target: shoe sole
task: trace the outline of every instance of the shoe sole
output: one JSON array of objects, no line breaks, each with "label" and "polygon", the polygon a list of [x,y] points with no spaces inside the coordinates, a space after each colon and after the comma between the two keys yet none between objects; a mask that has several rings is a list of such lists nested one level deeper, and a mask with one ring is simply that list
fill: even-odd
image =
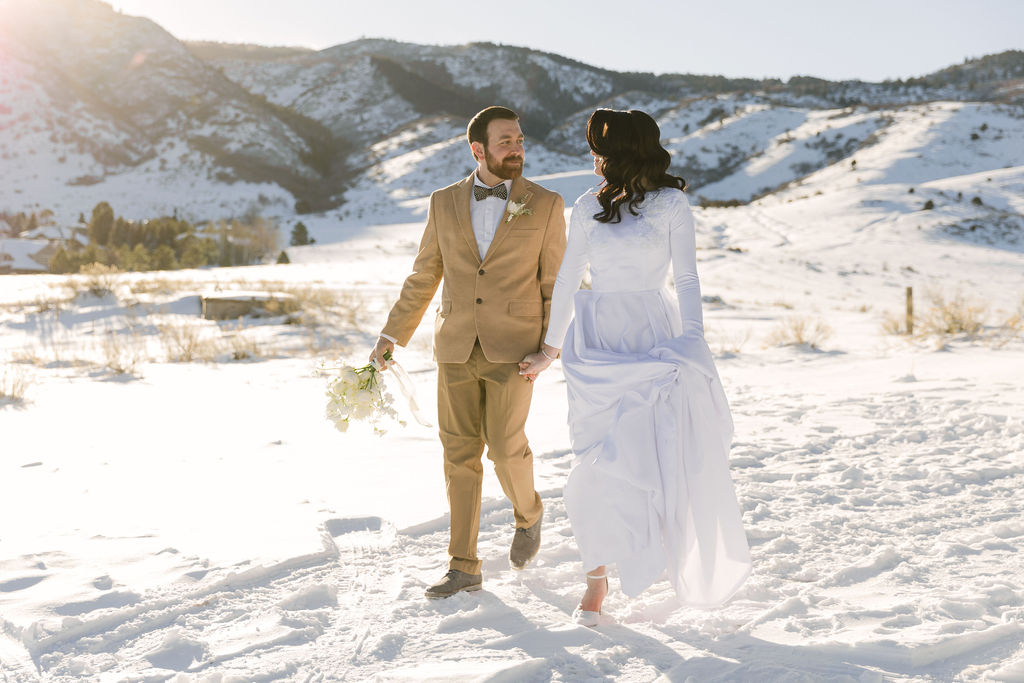
[{"label": "shoe sole", "polygon": [[482,590],[482,585],[475,585],[459,589],[451,593],[445,593],[445,594],[425,592],[425,596],[430,599],[441,599],[450,597],[460,592],[468,592]]}]

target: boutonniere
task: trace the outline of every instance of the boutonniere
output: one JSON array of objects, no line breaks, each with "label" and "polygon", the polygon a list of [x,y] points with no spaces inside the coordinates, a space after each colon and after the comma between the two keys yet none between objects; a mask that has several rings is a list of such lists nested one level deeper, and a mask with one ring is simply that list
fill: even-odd
[{"label": "boutonniere", "polygon": [[530,208],[525,207],[528,198],[525,194],[516,201],[509,201],[507,208],[507,216],[505,222],[509,223],[515,218],[526,215],[531,215],[534,211]]}]

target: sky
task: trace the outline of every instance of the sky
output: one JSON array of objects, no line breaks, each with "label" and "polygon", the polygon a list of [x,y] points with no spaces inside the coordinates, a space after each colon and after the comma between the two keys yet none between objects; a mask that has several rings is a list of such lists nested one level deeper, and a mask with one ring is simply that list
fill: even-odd
[{"label": "sky", "polygon": [[695,2],[690,0],[518,0],[514,3],[473,3],[467,0],[386,0],[373,3],[349,0],[107,0],[123,13],[149,17],[180,39],[304,46],[320,49],[364,37],[381,37],[426,44],[459,44],[481,41],[524,46],[560,54],[593,65],[621,71],[716,74],[732,77],[789,77],[796,75],[875,81],[924,75],[966,59],[1024,47],[1024,0],[1005,0],[724,0]]}]

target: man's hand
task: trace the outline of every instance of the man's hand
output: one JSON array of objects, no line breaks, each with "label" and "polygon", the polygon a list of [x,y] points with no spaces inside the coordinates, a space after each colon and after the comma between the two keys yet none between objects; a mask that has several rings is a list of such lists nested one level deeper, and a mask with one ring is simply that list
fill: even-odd
[{"label": "man's hand", "polygon": [[383,337],[379,337],[377,342],[369,358],[370,362],[375,363],[376,367],[381,371],[385,371],[387,367],[387,362],[384,357],[385,352],[390,351],[393,356],[394,348],[394,343]]}]

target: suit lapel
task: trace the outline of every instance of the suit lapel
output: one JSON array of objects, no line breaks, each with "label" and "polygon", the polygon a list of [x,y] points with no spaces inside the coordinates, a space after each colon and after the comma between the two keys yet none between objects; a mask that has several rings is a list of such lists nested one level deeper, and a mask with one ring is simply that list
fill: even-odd
[{"label": "suit lapel", "polygon": [[473,229],[470,211],[470,203],[474,181],[475,172],[457,185],[451,195],[453,203],[453,207],[459,228],[477,262],[480,263],[479,249]]},{"label": "suit lapel", "polygon": [[[494,254],[511,229],[516,219],[509,220],[508,209],[506,205],[506,210],[500,220],[493,239],[484,258],[484,262]],[[533,193],[526,191],[525,182],[521,175],[512,180],[509,193],[508,204],[522,200],[524,206],[529,204]]]}]

